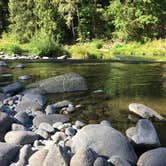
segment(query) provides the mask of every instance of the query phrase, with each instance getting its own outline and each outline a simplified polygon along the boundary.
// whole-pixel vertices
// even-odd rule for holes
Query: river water
[[[36,62],[31,63],[29,62],[24,62],[26,67],[24,69],[6,68],[0,68],[0,87],[10,83],[18,81],[18,77],[22,75],[32,75],[32,80],[22,84],[26,84],[40,80],[50,77],[69,72],[74,72],[78,73],[86,78],[88,84],[89,90],[84,93],[56,94],[48,95],[48,104],[67,99],[71,101],[75,104],[80,104],[83,106],[79,110],[72,114],[71,113],[71,118],[74,122],[77,119],[81,120],[87,123],[97,123],[105,119],[111,121],[112,125],[116,128],[124,133],[127,128],[131,126],[135,126],[135,123],[128,119],[129,112],[128,105],[133,102],[137,102],[145,104],[155,110],[161,114],[166,117],[166,64],[162,63],[144,64],[108,63],[74,63]],[[166,146],[166,122],[152,122],[155,126],[160,139],[162,145]],[[10,67],[14,67],[21,62],[15,61],[17,62],[10,62],[8,63]],[[99,89],[103,90],[102,94],[96,94],[92,92]],[[7,73],[12,74],[12,77],[2,77],[2,75]]]

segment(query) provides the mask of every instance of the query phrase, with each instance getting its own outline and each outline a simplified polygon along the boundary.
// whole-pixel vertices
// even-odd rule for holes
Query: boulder
[[[92,166],[97,156],[95,152],[94,152],[89,148],[85,149],[79,149],[74,155],[71,159],[70,164],[70,166]]]
[[[147,118],[147,119],[155,117],[156,119],[160,120],[164,120],[166,119],[154,110],[142,104],[137,103],[133,103],[129,105],[129,110],[134,113],[138,115],[143,118]]]
[[[48,150],[46,149],[42,149],[38,151],[33,154],[29,159],[29,166],[42,166],[45,158],[46,158],[47,154],[48,154]]]
[[[137,166],[166,166],[166,148],[156,148],[158,149],[150,150],[142,154],[139,159],[137,163]]]
[[[33,120],[33,125],[37,127],[41,124],[40,123],[46,122],[47,123],[51,125],[52,125],[57,122],[62,122],[62,123],[70,121],[68,120],[70,119],[65,116],[60,114],[51,114],[49,115],[42,115],[36,116]]]
[[[3,142],[0,142],[0,165],[3,166],[8,166],[12,160],[16,157],[19,151],[20,147],[12,144],[8,144]]]
[[[1,88],[1,91],[4,93],[15,93],[21,91],[23,89],[22,85],[18,82],[14,83],[13,83],[5,86]]]
[[[63,152],[61,148],[56,145],[53,145],[49,147],[49,151],[43,163],[43,166],[68,166],[69,164],[69,159],[67,155]]]
[[[126,134],[129,139],[135,144],[133,145],[140,146],[156,147],[160,146],[160,142],[158,136],[154,127],[151,121],[146,119],[141,119],[141,121],[140,119],[136,125],[136,127],[132,127],[126,130]]]
[[[7,143],[11,143],[19,145],[31,144],[32,143],[36,140],[38,139],[38,135],[33,132],[29,131],[12,131],[8,132],[5,136],[5,140]]]
[[[74,73],[68,73],[66,74],[65,74],[53,77],[43,80],[39,81],[39,82],[28,85],[27,88],[38,88],[47,93],[55,93],[70,92],[79,91],[83,91],[87,90],[87,85],[85,79],[78,74]]]
[[[125,136],[115,129],[106,125],[96,124],[94,125],[88,125],[84,127],[80,130],[77,133],[72,139],[72,150],[73,152],[77,152],[80,148],[91,148],[99,155],[104,156],[109,158],[112,156],[116,155],[125,160],[129,162],[134,165],[135,163],[136,165],[137,157],[132,146]]]

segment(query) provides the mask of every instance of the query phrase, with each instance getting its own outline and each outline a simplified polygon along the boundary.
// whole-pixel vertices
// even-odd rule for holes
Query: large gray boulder
[[[18,92],[23,89],[23,86],[18,82],[14,83],[13,83],[5,86],[1,88],[1,91],[4,93],[13,93]]]
[[[135,145],[140,146],[156,147],[160,146],[160,142],[158,136],[154,127],[151,121],[146,119],[142,119],[140,120],[139,120],[136,126],[137,127],[132,127],[126,130],[126,134],[127,136]]]
[[[20,147],[12,144],[8,144],[6,143],[0,142],[0,165],[3,166],[8,166],[12,160],[16,157],[19,151]]]
[[[36,140],[37,140],[39,136],[33,132],[29,131],[12,131],[8,132],[5,136],[5,140],[7,143],[11,143],[19,145],[31,144]]]
[[[53,77],[43,80],[39,81],[39,82],[28,85],[27,88],[38,88],[47,93],[54,93],[67,92],[82,91],[87,90],[87,86],[86,82],[84,78],[78,74],[74,73],[68,73],[66,74],[65,74]]]
[[[166,148],[156,148],[158,149],[150,150],[142,154],[139,159],[137,163],[138,166],[166,166]]]
[[[155,117],[156,119],[160,120],[164,120],[166,119],[154,110],[142,104],[137,103],[133,103],[129,105],[129,110],[134,113],[138,115],[143,118],[147,118],[147,119]]]
[[[90,148],[94,150],[98,155],[105,156],[109,158],[112,156],[116,155],[132,164],[135,164],[137,160],[137,157],[135,153],[133,148],[125,136],[115,129],[111,127],[106,125],[97,124],[95,125],[88,125],[84,127],[80,130],[77,133],[72,139],[72,150],[73,152],[77,152],[80,148]]]
[[[42,115],[36,116],[33,120],[33,125],[37,127],[39,127],[40,123],[43,123],[44,122],[49,124],[52,125],[57,122],[61,122],[64,123],[69,121],[69,117],[68,119],[65,115],[57,114],[52,114],[48,115]]]

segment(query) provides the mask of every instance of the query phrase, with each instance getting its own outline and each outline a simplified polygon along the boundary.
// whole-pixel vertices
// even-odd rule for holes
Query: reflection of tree
[[[110,68],[110,72],[108,80],[105,83],[105,88],[107,92],[113,96],[136,96],[152,96],[150,97],[156,96],[160,96],[163,92],[163,69],[162,65],[154,64],[113,64]]]

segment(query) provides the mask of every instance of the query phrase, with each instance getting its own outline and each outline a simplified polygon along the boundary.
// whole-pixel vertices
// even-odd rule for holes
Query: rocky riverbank
[[[136,165],[141,166],[166,166],[166,147],[160,147],[160,141],[154,126],[150,119],[153,118],[164,121],[165,119],[154,110],[142,104],[136,103],[129,104],[129,111],[134,113],[140,116],[135,127],[132,127],[126,130],[126,136],[114,128],[112,126],[110,122],[106,120],[101,121],[99,124],[86,124],[83,122],[78,120],[74,122],[70,122],[70,114],[76,112],[82,105],[74,105],[70,100],[57,101],[48,105],[46,95],[44,94],[53,93],[84,91],[88,89],[86,81],[83,77],[75,73],[66,73],[66,74],[39,81],[33,84],[29,84],[27,87],[23,87],[21,83],[17,82],[1,87],[0,98],[0,165],[5,166],[56,166],[114,166],[132,166]],[[139,148],[147,150],[140,156],[136,155]],[[1,67],[7,67],[6,63],[1,61],[0,63]],[[97,91],[94,93],[98,93],[101,91]]]

